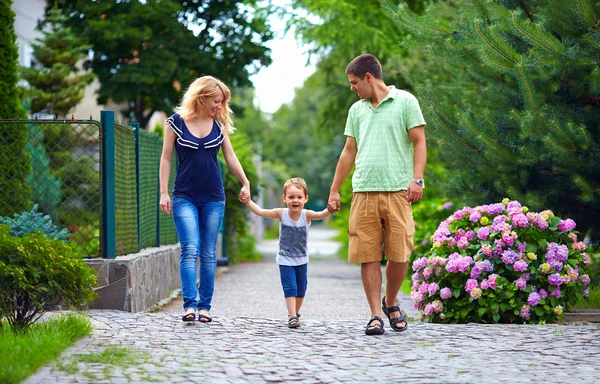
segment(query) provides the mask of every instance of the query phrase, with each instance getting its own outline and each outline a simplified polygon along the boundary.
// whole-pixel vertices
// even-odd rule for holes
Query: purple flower
[[[547,291],[543,289],[540,289],[539,293],[541,297],[541,298],[546,299],[547,297]]]
[[[478,230],[477,235],[480,240],[487,240],[490,232],[490,227],[482,227]]]
[[[538,227],[540,230],[544,230],[548,228],[549,225],[548,224],[547,220],[543,219],[542,217],[538,217],[535,222],[535,223]]]
[[[440,290],[440,297],[443,299],[449,299],[451,296],[451,292],[450,288],[446,287]]]
[[[523,291],[526,289],[527,281],[523,278],[522,277],[515,280],[515,284],[517,288]]]
[[[556,273],[548,276],[548,280],[549,284],[557,286],[559,286],[563,283],[563,279],[560,274]]]
[[[427,303],[424,309],[424,312],[426,316],[432,316],[434,312],[434,308],[432,304],[431,303]]]
[[[477,279],[481,273],[481,269],[476,266],[471,269],[470,276],[471,279]]]
[[[566,219],[568,220],[561,220],[558,226],[558,229],[562,232],[567,232],[575,228],[576,227],[576,223],[571,219]]]
[[[518,227],[526,227],[528,224],[528,218],[524,214],[520,213],[518,214],[517,214],[512,217],[512,224]]]
[[[504,251],[501,260],[506,264],[514,264],[517,260],[518,256],[513,250],[509,249],[509,250]]]
[[[488,281],[486,280],[482,280],[484,281],[481,281],[480,285],[482,290],[487,290],[489,287]]]
[[[432,296],[439,290],[439,285],[436,283],[430,283],[428,289],[429,295]]]
[[[489,276],[487,281],[489,286],[489,288],[494,289],[498,288],[496,280],[499,276],[495,274],[493,274]]]
[[[560,287],[556,287],[551,293],[550,295],[558,299],[561,297],[561,292]]]
[[[521,309],[519,314],[521,318],[528,319],[530,318],[530,308],[528,305],[524,305],[522,309]]]
[[[426,279],[428,279],[432,274],[432,270],[428,267],[426,267],[422,272],[423,277]]]
[[[413,271],[417,271],[423,268],[427,265],[427,259],[426,257],[422,257],[415,260],[414,261],[412,265],[412,267]]]
[[[473,290],[473,289],[478,287],[478,283],[477,280],[473,279],[468,279],[465,285],[465,291],[469,293]]]
[[[541,299],[540,293],[534,292],[528,296],[528,304],[532,306],[535,306],[539,304]]]
[[[522,260],[519,260],[514,263],[513,267],[516,272],[522,272],[526,270],[528,266],[526,262]]]
[[[469,220],[473,222],[477,222],[481,217],[482,215],[483,214],[479,211],[476,210],[472,212],[469,217]]]
[[[584,274],[579,277],[579,279],[582,283],[584,287],[588,285],[590,282],[591,281],[589,276],[588,274]]]
[[[443,209],[450,209],[453,205],[453,203],[451,202],[446,202],[442,205]]]

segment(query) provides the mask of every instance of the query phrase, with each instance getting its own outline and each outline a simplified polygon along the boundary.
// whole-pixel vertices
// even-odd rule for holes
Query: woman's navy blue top
[[[214,120],[211,132],[205,138],[198,138],[190,132],[182,118],[176,113],[169,117],[166,122],[176,135],[175,147],[178,157],[178,161],[173,196],[180,197],[192,202],[199,203],[214,201],[224,201],[225,197],[223,184],[217,158],[224,136],[220,127]]]

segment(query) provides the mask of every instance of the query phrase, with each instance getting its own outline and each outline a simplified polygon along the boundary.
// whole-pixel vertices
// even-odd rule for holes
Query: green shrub
[[[446,219],[452,212],[453,203],[445,199],[435,198],[436,199],[422,200],[413,204],[412,208],[415,225],[414,247],[410,258],[411,264],[416,259],[427,255],[431,246],[431,238],[441,222]],[[412,268],[409,268],[409,275],[412,274]]]
[[[40,231],[48,237],[60,240],[66,240],[70,235],[69,230],[65,228],[61,229],[53,224],[51,217],[38,212],[38,205],[35,203],[31,211],[18,214],[14,214],[12,219],[0,216],[0,223],[8,226],[12,228],[11,235],[20,237],[28,234],[32,234]]]
[[[417,258],[412,265],[413,272],[411,297],[425,320],[433,322],[450,323],[480,322],[485,323],[536,323],[562,319],[564,310],[575,304],[580,296],[588,297],[590,277],[586,272],[591,260],[584,242],[579,241],[575,222],[570,219],[562,220],[549,210],[540,213],[532,212],[518,202],[506,199],[501,203],[460,209],[441,223],[433,236],[433,241],[428,257]]]
[[[77,307],[86,305],[96,297],[93,289],[96,285],[96,277],[82,259],[74,255],[73,249],[65,242],[47,237],[40,233],[29,234],[22,237],[11,236],[11,228],[0,224],[0,324],[6,322],[15,329],[22,329],[39,319],[43,314],[59,305]]]

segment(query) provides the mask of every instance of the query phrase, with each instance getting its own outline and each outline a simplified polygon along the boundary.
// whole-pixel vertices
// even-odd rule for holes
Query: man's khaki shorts
[[[361,263],[381,261],[383,249],[388,260],[396,262],[408,262],[413,247],[415,228],[413,220],[411,204],[407,200],[407,191],[399,191],[395,192],[361,192],[353,193],[350,212],[348,236],[349,234],[349,246],[348,261]]]

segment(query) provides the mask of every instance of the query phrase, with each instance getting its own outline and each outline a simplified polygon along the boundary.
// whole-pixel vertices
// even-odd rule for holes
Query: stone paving
[[[550,325],[540,326],[518,325],[443,325],[420,323],[413,318],[417,315],[406,295],[401,293],[397,299],[412,319],[406,332],[394,333],[386,322],[386,333],[381,336],[366,336],[363,331],[369,312],[360,279],[360,268],[331,257],[338,247],[326,239],[330,232],[314,229],[310,235],[312,241],[324,241],[319,253],[314,246],[309,267],[309,287],[301,318],[302,326],[296,330],[287,328],[285,306],[278,277],[278,270],[272,258],[274,241],[261,243],[260,248],[266,257],[264,262],[244,263],[229,267],[217,277],[212,312],[214,322],[207,324],[182,322],[180,299],[154,313],[132,313],[99,310],[91,311],[93,334],[66,351],[57,362],[41,369],[24,383],[279,383],[283,382],[304,383],[376,382],[431,383],[600,383],[600,326]],[[115,355],[126,353],[123,364],[98,363],[91,357],[103,351]]]

